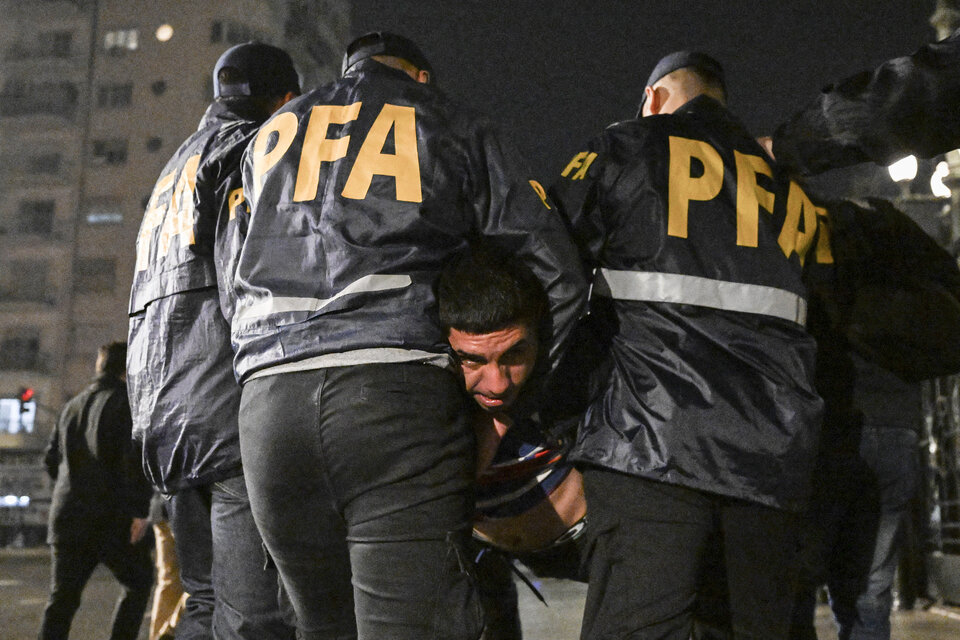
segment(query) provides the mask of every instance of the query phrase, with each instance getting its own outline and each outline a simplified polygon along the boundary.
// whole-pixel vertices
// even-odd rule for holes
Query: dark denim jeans
[[[475,448],[473,433],[466,419],[466,398],[452,373],[423,363],[348,366],[268,376],[247,382],[243,389],[240,417],[241,451],[253,512],[268,548],[277,565],[297,617],[298,631],[303,638],[382,640],[477,639],[483,626],[479,602],[466,550],[473,507]]]
[[[171,496],[169,506],[169,522],[173,533],[184,590],[189,594],[185,610],[176,630],[178,640],[210,639],[291,640],[295,637],[294,627],[284,622],[280,610],[279,581],[276,569],[266,567],[266,555],[251,512],[243,477],[238,476],[209,485],[183,490]]]
[[[913,429],[865,425],[860,435],[859,450],[855,452],[831,451],[818,462],[813,500],[805,521],[802,537],[802,586],[795,610],[792,638],[796,640],[816,640],[813,624],[816,588],[827,583],[832,608],[838,625],[840,640],[889,640],[893,582],[904,524],[918,481],[917,435]]]

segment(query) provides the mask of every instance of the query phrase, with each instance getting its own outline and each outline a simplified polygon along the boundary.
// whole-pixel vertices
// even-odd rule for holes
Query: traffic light
[[[33,388],[27,387],[22,387],[18,393],[19,407],[20,413],[26,413],[29,409],[25,406],[27,402],[30,402],[34,397],[34,392]]]

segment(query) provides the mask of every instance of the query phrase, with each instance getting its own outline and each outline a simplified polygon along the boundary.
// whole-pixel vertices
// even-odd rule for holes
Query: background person
[[[111,571],[123,587],[114,612],[110,640],[134,640],[138,635],[153,583],[153,569],[149,546],[143,537],[149,529],[147,514],[152,491],[140,468],[139,453],[131,442],[131,418],[124,381],[126,352],[126,343],[115,342],[100,347],[96,360],[94,381],[66,404],[59,416],[44,457],[47,472],[54,481],[49,518],[48,542],[51,546],[52,568],[52,589],[43,616],[39,636],[42,640],[63,640],[67,637],[84,588],[97,565],[102,563]]]

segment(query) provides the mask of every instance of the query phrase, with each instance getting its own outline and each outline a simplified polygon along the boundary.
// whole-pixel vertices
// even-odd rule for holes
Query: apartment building
[[[306,87],[333,79],[339,70],[339,56],[348,37],[350,8],[347,0],[195,0],[190,3],[172,0],[0,0],[0,239],[0,398],[5,407],[0,407],[0,525],[12,519],[37,520],[34,505],[24,511],[23,496],[43,495],[43,480],[36,476],[38,459],[61,404],[89,381],[98,345],[126,337],[128,293],[134,268],[135,239],[144,207],[161,168],[176,148],[195,128],[212,95],[211,71],[218,56],[231,45],[254,39],[282,46],[292,53]],[[36,404],[23,413],[12,407],[19,389],[33,388]]]

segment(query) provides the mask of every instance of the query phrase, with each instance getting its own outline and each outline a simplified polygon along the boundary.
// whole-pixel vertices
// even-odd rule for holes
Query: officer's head
[[[440,323],[451,346],[459,358],[466,390],[483,410],[494,412],[507,408],[517,397],[522,387],[534,370],[539,348],[538,329],[546,314],[547,300],[541,284],[530,270],[515,257],[489,247],[477,247],[447,264],[439,279],[437,290]]]
[[[287,101],[300,94],[299,78],[290,56],[282,49],[259,42],[249,42],[231,47],[219,57],[213,72],[214,96],[217,101],[228,105],[237,110],[253,112],[249,115],[265,118]]]
[[[647,81],[641,101],[638,116],[646,116],[671,113],[697,96],[707,95],[723,103],[727,100],[723,68],[719,62],[705,53],[690,51],[678,51],[663,57],[655,67]]]
[[[126,358],[127,346],[125,342],[118,341],[99,346],[95,367],[96,374],[100,376],[107,376],[119,379],[124,379],[126,370]]]
[[[429,83],[435,76],[432,66],[414,42],[404,37],[393,33],[380,31],[368,33],[357,38],[348,45],[342,61],[341,76],[345,75],[358,63],[368,58],[402,71],[418,82]]]

